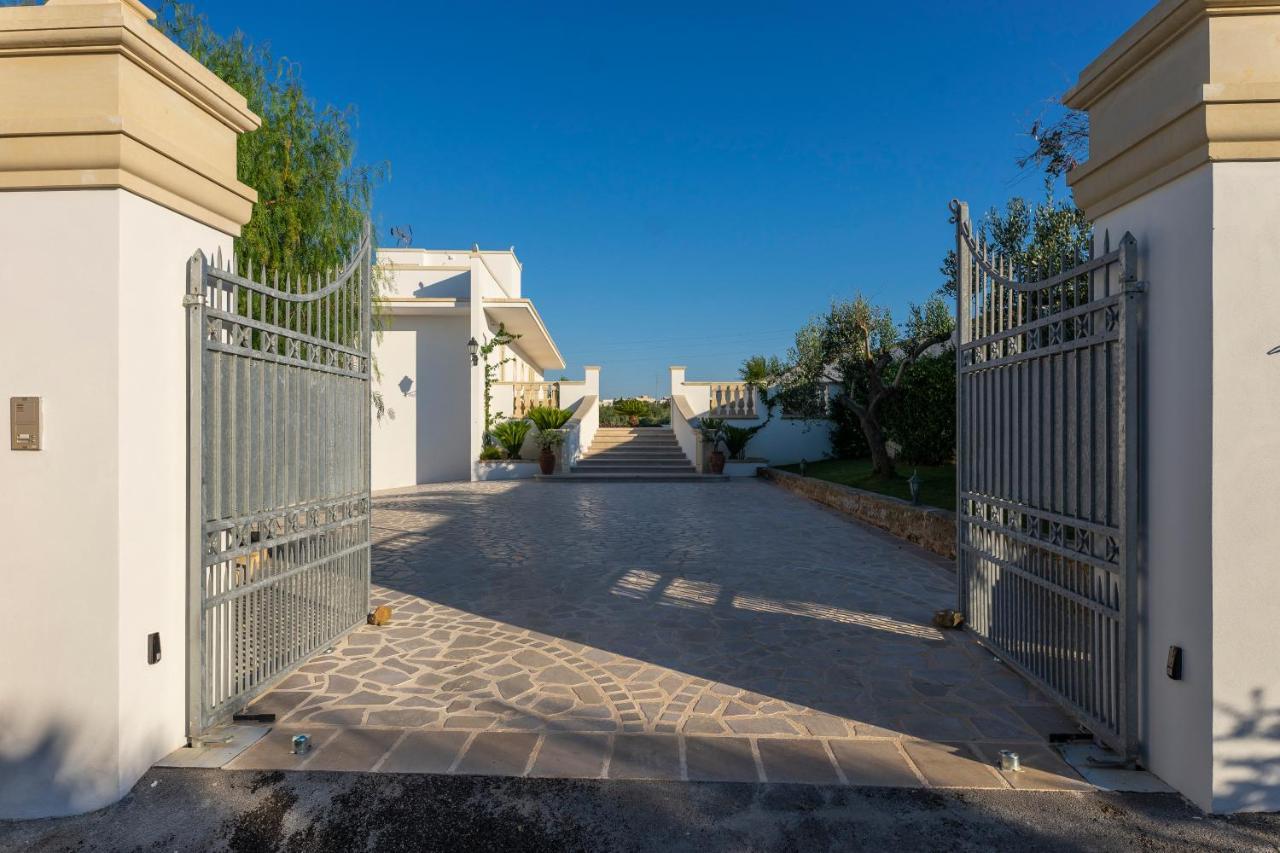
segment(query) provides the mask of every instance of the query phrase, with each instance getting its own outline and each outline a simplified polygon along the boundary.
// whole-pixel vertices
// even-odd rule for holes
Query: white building
[[[502,329],[519,338],[487,355],[487,362],[495,366],[490,403],[491,412],[508,417],[522,415],[531,406],[544,403],[595,414],[599,368],[587,368],[584,381],[545,381],[566,364],[532,301],[522,295],[522,265],[512,250],[487,251],[476,248],[469,250],[383,249],[378,252],[383,332],[374,347],[378,373],[374,388],[382,397],[386,413],[374,424],[372,438],[372,485],[375,490],[410,486],[423,483],[483,479],[502,473],[493,466],[477,465],[485,423],[485,355],[474,365],[470,343],[483,347]],[[501,469],[511,476],[512,465]]]

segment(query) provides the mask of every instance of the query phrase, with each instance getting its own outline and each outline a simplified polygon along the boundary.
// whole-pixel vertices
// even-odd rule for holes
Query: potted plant
[[[649,406],[643,401],[632,399],[624,399],[615,403],[613,407],[615,412],[619,414],[627,417],[629,425],[634,428],[638,426],[640,417],[649,413]]]
[[[532,408],[528,413],[528,421],[539,430],[535,436],[540,449],[539,462],[542,475],[550,475],[554,473],[556,465],[556,448],[563,444],[567,432],[563,427],[573,417],[570,410],[547,406]]]
[[[532,427],[527,420],[506,420],[493,427],[491,434],[493,438],[505,451],[509,459],[519,460],[522,446]]]
[[[712,448],[709,458],[709,473],[718,475],[724,472],[726,458],[724,453],[720,449],[720,445],[724,438],[725,420],[717,418],[703,418],[700,422],[700,430],[704,441],[710,443]]]

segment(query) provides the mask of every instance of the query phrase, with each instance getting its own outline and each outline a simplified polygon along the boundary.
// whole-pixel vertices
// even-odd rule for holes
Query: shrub
[[[567,430],[555,428],[540,429],[535,436],[535,440],[542,451],[551,450],[563,443],[567,434]]]
[[[869,457],[870,451],[859,419],[849,405],[848,398],[843,395],[836,395],[831,402],[831,419],[833,423],[831,434],[832,452],[837,459],[860,459]]]
[[[614,412],[629,417],[638,417],[649,414],[649,405],[644,401],[632,399],[617,400],[613,405]]]
[[[503,452],[501,448],[495,445],[487,445],[482,448],[479,456],[480,460],[497,460],[502,458]]]
[[[541,406],[530,409],[527,415],[528,420],[541,431],[560,429],[572,418],[572,411],[549,406]]]
[[[921,465],[937,465],[951,462],[954,457],[956,433],[955,428],[956,385],[954,352],[949,350],[937,355],[925,356],[907,367],[899,391],[887,402],[884,415],[885,430],[889,438],[900,446],[898,458],[905,462]]]
[[[526,420],[506,420],[494,426],[491,432],[492,436],[505,451],[510,459],[520,459],[521,448],[532,427],[531,423]]]
[[[744,459],[745,451],[747,446],[756,433],[760,431],[764,425],[759,425],[748,428],[739,427],[726,424],[721,429],[725,446],[730,458],[735,459]]]

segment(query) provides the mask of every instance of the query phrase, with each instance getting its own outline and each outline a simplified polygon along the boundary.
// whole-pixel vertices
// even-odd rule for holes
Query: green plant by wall
[[[503,451],[500,447],[493,445],[485,445],[481,450],[479,456],[480,460],[500,460],[503,456]]]
[[[550,406],[538,406],[529,410],[527,414],[528,420],[541,431],[561,429],[573,416],[572,410],[558,408]]]
[[[540,429],[535,436],[535,440],[541,450],[552,450],[565,442],[567,430],[556,428]]]
[[[496,421],[503,417],[503,412],[491,412],[492,394],[491,388],[498,372],[503,364],[514,361],[514,357],[508,357],[500,360],[493,364],[489,363],[489,357],[497,348],[510,344],[522,336],[506,332],[504,324],[500,324],[493,338],[489,339],[478,349],[484,368],[484,432],[490,433]]]
[[[516,460],[520,459],[521,448],[532,427],[531,422],[524,420],[507,420],[497,424],[489,432],[507,454],[508,458]]]

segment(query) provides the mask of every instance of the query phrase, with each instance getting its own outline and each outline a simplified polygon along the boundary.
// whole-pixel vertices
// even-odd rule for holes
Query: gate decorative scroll
[[[367,617],[370,573],[370,506],[371,242],[367,229],[364,241],[349,263],[325,278],[255,281],[232,261],[195,254],[188,266],[188,484],[188,734],[195,742],[313,654],[331,644]]]
[[[1131,759],[1137,753],[1137,588],[1139,356],[1142,287],[1136,275],[1137,243],[1128,233],[1114,250],[1105,237],[1101,254],[1066,259],[1039,281],[1019,281],[1026,274],[974,234],[966,204],[952,202],[957,229],[958,288],[957,340],[957,569],[960,605],[970,629],[998,656],[1048,692],[1103,741]]]

